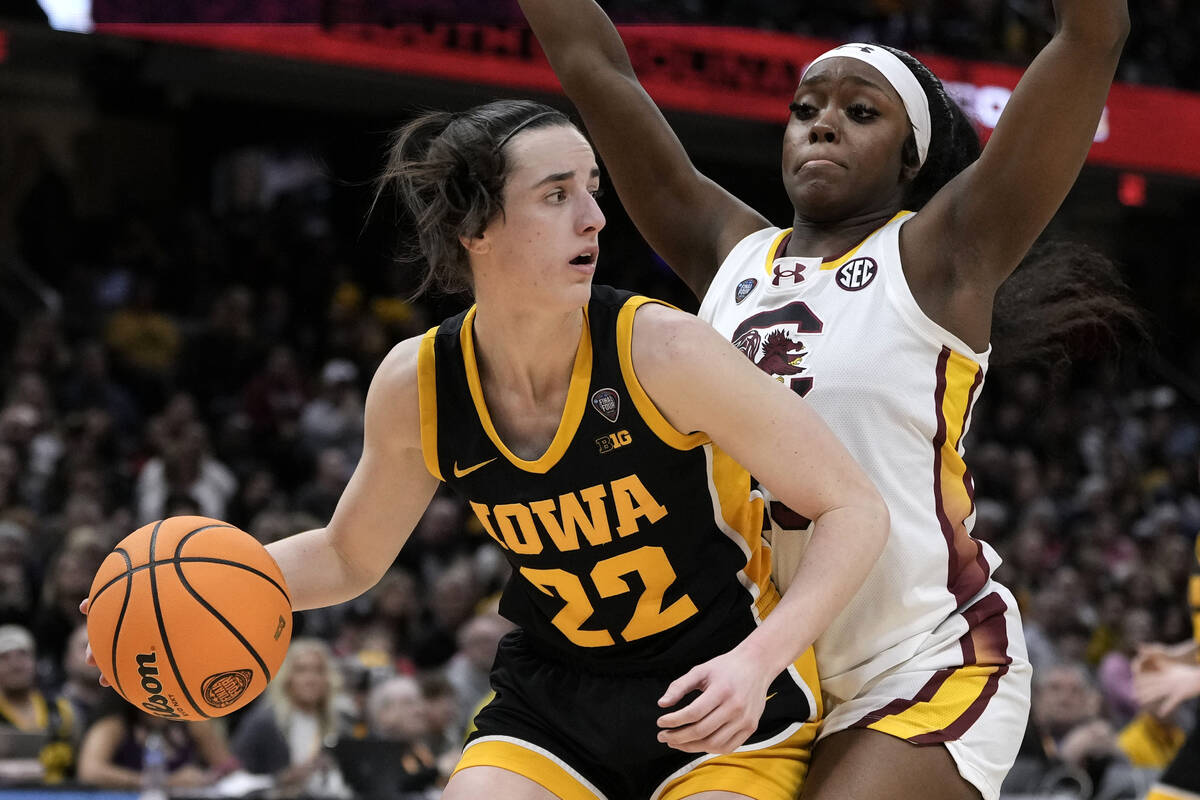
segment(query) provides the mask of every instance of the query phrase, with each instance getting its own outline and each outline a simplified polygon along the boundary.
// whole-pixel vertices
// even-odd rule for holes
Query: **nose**
[[[809,130],[808,139],[810,144],[816,144],[821,142],[828,143],[833,143],[837,141],[840,132],[831,117],[831,113],[828,109],[818,117],[813,123]]]
[[[592,194],[588,193],[578,223],[579,232],[583,234],[599,232],[606,225],[606,219],[595,198]]]

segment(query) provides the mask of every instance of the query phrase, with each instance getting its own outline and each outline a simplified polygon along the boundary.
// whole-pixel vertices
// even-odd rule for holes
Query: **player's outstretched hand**
[[[658,717],[659,740],[682,752],[726,754],[741,746],[757,727],[766,701],[768,688],[774,677],[735,649],[695,667],[672,683],[658,702],[660,707],[669,708],[694,695],[689,704]]]
[[[86,663],[91,666],[97,666],[97,664],[89,642],[86,647],[85,656]],[[79,605],[80,612],[86,616],[88,612],[89,602],[89,598],[85,598]],[[107,687],[111,685],[106,678],[101,674],[99,681],[100,685]]]

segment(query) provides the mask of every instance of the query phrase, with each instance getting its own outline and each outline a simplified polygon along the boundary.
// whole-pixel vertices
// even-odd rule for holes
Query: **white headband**
[[[843,57],[856,59],[868,64],[879,71],[900,96],[914,131],[920,164],[924,164],[928,153],[931,135],[931,121],[928,97],[910,68],[898,57],[883,47],[860,43],[850,43],[831,50],[819,56],[810,63],[801,79],[818,63],[827,59]]]

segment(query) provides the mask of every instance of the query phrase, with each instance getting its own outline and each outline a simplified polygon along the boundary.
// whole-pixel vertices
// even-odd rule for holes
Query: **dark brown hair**
[[[519,131],[573,124],[565,114],[546,105],[524,100],[500,100],[456,113],[434,111],[425,113],[400,127],[391,137],[387,165],[377,181],[375,204],[386,190],[394,190],[403,211],[409,215],[416,232],[416,245],[401,249],[400,259],[405,262],[424,260],[426,269],[414,297],[434,287],[448,293],[469,292],[472,286],[468,257],[459,239],[480,236],[492,220],[503,214],[503,191],[510,165],[505,155],[505,146]]]

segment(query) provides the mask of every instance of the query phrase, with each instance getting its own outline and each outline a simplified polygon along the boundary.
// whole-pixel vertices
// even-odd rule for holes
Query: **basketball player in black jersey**
[[[483,709],[444,798],[498,800],[675,798],[789,800],[802,783],[820,703],[810,643],[864,580],[886,539],[889,512],[855,462],[799,397],[760,372],[702,321],[661,304],[593,284],[604,217],[596,202],[600,174],[590,145],[562,113],[538,104],[503,100],[459,114],[426,114],[398,131],[382,186],[394,188],[416,221],[429,284],[469,288],[477,304],[426,335],[399,343],[380,365],[367,395],[363,455],[328,525],[269,545],[299,610],[344,602],[374,586],[392,562],[442,480],[461,492],[514,567],[500,610],[520,627],[500,647],[491,680],[497,697]],[[781,599],[770,579],[770,554],[761,541],[762,501],[752,499],[748,470],[817,526],[789,593]]]
[[[886,538],[887,510],[855,463],[799,398],[758,371],[700,320],[671,308],[592,285],[604,218],[596,202],[600,172],[588,142],[561,113],[535,103],[498,102],[459,114],[428,114],[398,132],[385,176],[417,221],[428,281],[470,287],[477,305],[423,337],[399,343],[379,367],[367,397],[364,454],[328,526],[271,545],[299,609],[343,602],[373,586],[392,561],[442,479],[462,493],[515,568],[501,608],[520,628],[502,644],[493,675],[497,699],[480,713],[475,734],[445,792],[446,798],[786,798],[804,774],[794,766],[810,734],[799,724],[819,713],[808,645],[865,577]],[[761,505],[750,502],[749,478],[741,463],[818,524],[806,560],[798,569],[795,590],[780,601],[769,579],[769,555],[759,540]]]

